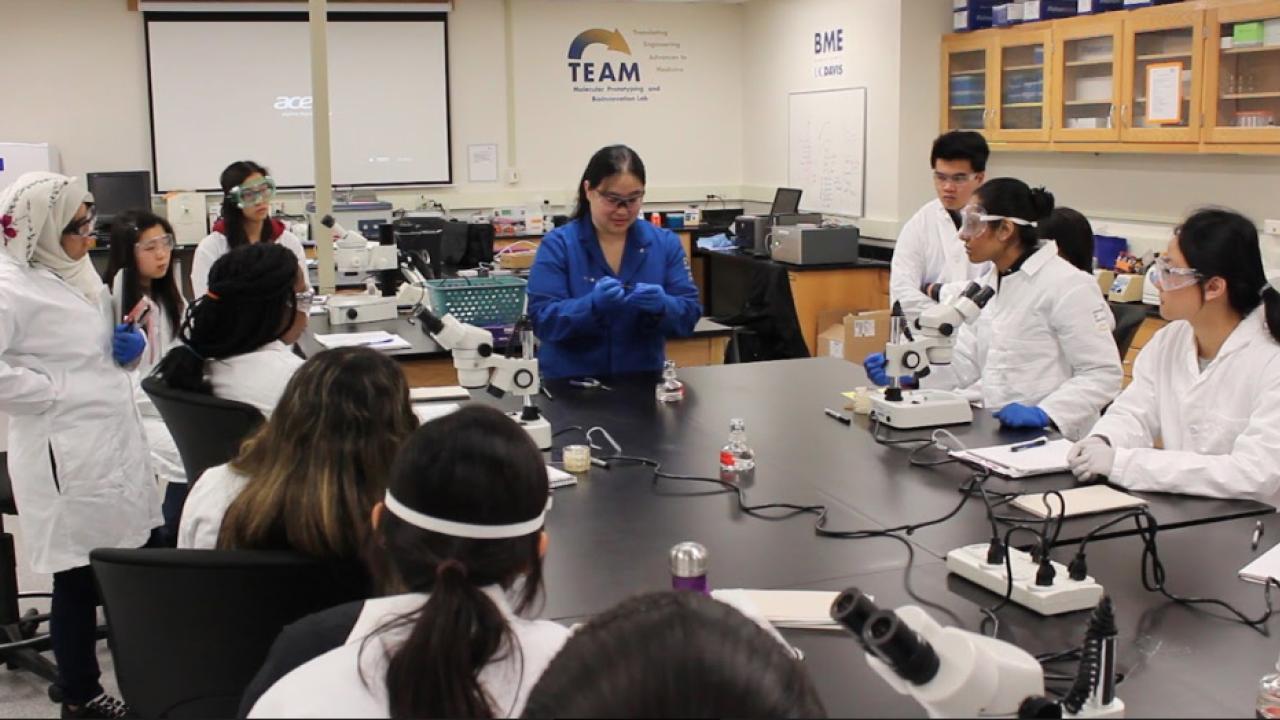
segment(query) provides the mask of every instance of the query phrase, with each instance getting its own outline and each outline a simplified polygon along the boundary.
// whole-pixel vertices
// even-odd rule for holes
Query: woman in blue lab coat
[[[639,156],[627,146],[604,147],[591,158],[580,184],[574,220],[546,235],[539,249],[528,283],[529,312],[542,347],[539,352],[541,371],[545,379],[598,377],[661,370],[665,360],[665,339],[690,336],[701,313],[698,291],[692,281],[688,259],[676,235],[638,218],[645,191],[645,168]]]

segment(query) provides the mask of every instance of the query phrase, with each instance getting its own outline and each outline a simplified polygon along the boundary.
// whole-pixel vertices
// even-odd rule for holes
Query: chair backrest
[[[1110,305],[1115,321],[1115,327],[1113,335],[1118,347],[1120,356],[1123,360],[1134,340],[1141,325],[1148,316],[1146,304],[1127,304],[1111,303]]]
[[[236,717],[242,693],[264,663],[271,645],[283,627],[311,613],[370,596],[368,574],[357,563],[329,565],[288,552],[153,549],[98,549],[89,555],[107,619],[116,675],[124,701],[142,717]]]
[[[257,409],[247,404],[223,399],[210,395],[171,388],[153,375],[142,380],[142,388],[148,394],[170,432],[181,457],[189,483],[194,483],[206,469],[229,462],[237,455],[242,441],[263,422],[263,417]]]

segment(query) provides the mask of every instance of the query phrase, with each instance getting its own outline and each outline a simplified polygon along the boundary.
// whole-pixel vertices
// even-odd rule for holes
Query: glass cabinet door
[[[1125,22],[1126,62],[1125,90],[1121,106],[1121,140],[1144,142],[1199,142],[1200,129],[1203,40],[1199,12],[1184,10],[1175,5],[1168,11],[1137,14]]]
[[[1123,38],[1123,20],[1102,16],[1059,21],[1055,26],[1054,79],[1053,137],[1054,141],[1101,142],[1117,141],[1120,136],[1118,119],[1120,103]]]
[[[1224,8],[1209,12],[1205,91],[1206,141],[1228,143],[1280,143],[1280,2],[1266,2],[1231,8]]]
[[[989,70],[988,61],[989,54],[984,41],[973,42],[969,36],[957,42],[952,47],[944,47],[944,81],[946,85],[943,113],[943,130],[970,130],[984,132],[988,129],[989,108],[987,91]]]
[[[992,139],[1005,142],[1028,141],[1048,141],[1050,134],[1046,98],[1046,60],[1050,47],[1050,34],[1046,31],[1021,32],[1004,30],[999,35],[999,62],[997,66],[997,83],[1000,96],[996,108]]]

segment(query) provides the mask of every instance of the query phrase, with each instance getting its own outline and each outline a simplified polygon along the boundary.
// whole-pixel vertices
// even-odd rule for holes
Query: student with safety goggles
[[[1162,317],[1172,323],[1155,334],[1134,363],[1133,382],[1069,455],[1070,468],[1081,481],[1104,477],[1129,489],[1268,501],[1280,490],[1280,295],[1265,277],[1257,229],[1249,219],[1228,210],[1207,209],[1194,213],[1176,232],[1165,254],[1158,259],[1151,277],[1160,294]]]
[[[645,191],[645,168],[639,156],[630,148],[622,145],[603,148],[590,159],[579,187],[576,213],[573,221],[549,233],[541,244],[528,282],[529,310],[541,346],[538,354],[544,378],[591,377],[661,370],[665,361],[665,339],[690,335],[701,313],[697,289],[691,278],[688,258],[676,235],[638,218]]]
[[[232,249],[248,244],[265,243],[277,243],[291,251],[297,258],[304,280],[310,288],[307,271],[307,261],[301,241],[287,229],[283,222],[270,218],[270,204],[276,193],[276,183],[266,168],[251,160],[233,162],[223,172],[220,178],[220,185],[224,193],[220,219],[214,224],[212,232],[200,242],[194,255],[191,278],[195,299],[203,296],[208,288],[209,270],[216,261]]]
[[[1017,179],[1001,178],[984,184],[961,213],[960,236],[971,262],[991,262],[993,268],[978,282],[997,291],[976,321],[961,328],[952,363],[954,381],[945,377],[947,387],[967,388],[1008,428],[1056,427],[1069,439],[1082,437],[1103,409],[1120,391],[1123,375],[1117,347],[1111,333],[1115,322],[1095,280],[1060,257],[1055,242],[1039,240],[1036,226],[1054,211],[1054,197],[1043,189],[1033,190]],[[886,385],[884,354],[877,353],[864,362],[870,378]],[[944,378],[928,377],[926,387],[944,387]]]

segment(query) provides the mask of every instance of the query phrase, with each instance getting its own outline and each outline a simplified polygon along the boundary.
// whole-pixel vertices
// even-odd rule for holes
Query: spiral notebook
[[[1064,472],[1068,471],[1067,456],[1073,444],[1067,439],[1047,440],[1043,445],[1028,447],[1026,442],[972,449],[951,451],[949,454],[956,459],[983,467],[994,473],[1014,479]]]

